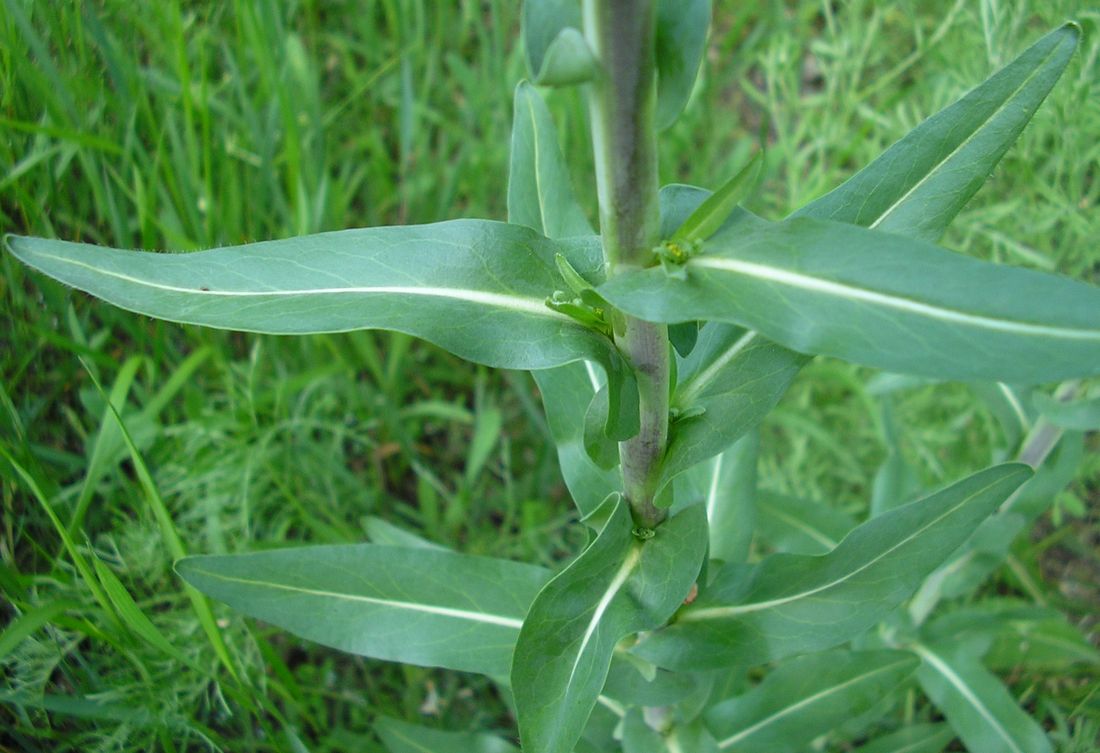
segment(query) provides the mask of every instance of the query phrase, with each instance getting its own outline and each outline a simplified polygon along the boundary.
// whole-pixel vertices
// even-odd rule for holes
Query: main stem
[[[659,241],[658,178],[654,112],[656,101],[654,0],[584,0],[585,36],[600,65],[600,72],[590,87],[589,97],[604,259],[609,276],[644,265]],[[670,360],[667,327],[627,317],[623,334],[616,336],[616,345],[635,371],[640,395],[640,432],[619,446],[625,493],[639,525],[656,526],[665,515],[654,503],[656,477],[666,448],[668,435]]]

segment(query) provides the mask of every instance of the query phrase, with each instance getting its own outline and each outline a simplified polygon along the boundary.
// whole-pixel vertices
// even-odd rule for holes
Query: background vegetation
[[[510,727],[507,707],[486,679],[360,660],[313,646],[215,606],[231,655],[221,663],[172,567],[163,512],[189,552],[211,553],[391,535],[380,519],[466,551],[558,564],[582,543],[529,375],[482,370],[407,337],[365,332],[310,338],[260,337],[170,325],[123,313],[34,275],[0,255],[0,621],[0,750],[377,750],[370,721],[379,713],[454,729]],[[2,0],[0,4],[0,230],[123,246],[186,250],[356,226],[504,216],[512,86],[524,75],[514,0],[444,3],[421,0],[333,0],[134,3]],[[945,106],[1068,16],[1083,22],[1086,37],[1062,81],[971,206],[958,219],[943,244],[969,254],[1057,271],[1099,284],[1100,14],[1070,0],[760,3],[718,2],[705,70],[689,111],[662,141],[662,181],[717,186],[743,162],[764,129],[770,141],[766,180],[749,207],[772,219],[834,186],[929,114]],[[818,358],[764,426],[762,484],[863,516],[877,468],[895,452],[925,488],[940,485],[1003,456],[1006,440],[993,412],[962,385],[901,384],[871,371]],[[986,589],[1054,606],[1095,638],[1100,576],[1100,455],[1095,434],[1077,480]],[[1050,730],[1063,751],[1092,751],[1100,725],[1100,681],[1093,670],[1013,673],[1007,679],[1016,695]],[[593,198],[583,109],[575,92],[549,94],[582,195]],[[155,479],[157,495],[147,493],[108,422],[93,377],[114,395]],[[83,557],[101,564],[99,580],[75,568],[46,511],[59,516]],[[115,606],[106,611],[89,582]]]

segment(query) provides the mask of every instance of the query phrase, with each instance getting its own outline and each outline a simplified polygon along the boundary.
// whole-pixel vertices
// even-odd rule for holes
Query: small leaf
[[[597,289],[613,305],[646,321],[672,323],[701,318],[754,328],[795,351],[830,355],[877,368],[949,379],[992,379],[1035,383],[1100,373],[1100,289],[1053,275],[980,261],[919,241],[827,221],[800,218],[760,228],[747,235],[725,231],[704,244],[704,252],[684,264],[689,280],[680,282],[656,269],[639,270],[616,276]]]
[[[700,323],[692,321],[669,326],[669,338],[673,345],[676,351],[681,357],[686,358],[694,348],[698,338]]]
[[[726,565],[691,606],[684,607],[670,626],[651,635],[634,650],[657,665],[675,669],[708,669],[737,663],[758,664],[800,653],[828,648],[853,638],[885,617],[916,589],[922,578],[959,546],[988,514],[1030,475],[1030,469],[1020,464],[1007,464],[982,471],[924,499],[894,509],[857,527],[830,553],[816,557],[784,554],[772,555],[756,566]]]
[[[537,77],[544,65],[544,59],[551,45],[561,32],[567,28],[580,29],[582,21],[580,4],[579,0],[525,0],[523,4],[522,31],[528,67],[531,78]]]
[[[858,748],[854,753],[940,753],[954,738],[954,734],[946,724],[917,724],[908,726],[894,733],[877,739]]]
[[[755,186],[762,162],[761,153],[757,152],[743,168],[717,191],[709,196],[684,222],[672,236],[672,240],[688,243],[705,240],[713,235],[733,216],[733,212]]]
[[[666,753],[666,748],[662,736],[647,725],[641,708],[633,708],[628,711],[623,721],[623,732],[622,747],[623,753]]]
[[[477,732],[460,732],[440,730],[413,724],[387,717],[375,717],[374,729],[389,753],[519,753],[518,749],[501,738],[489,734]]]
[[[762,541],[778,552],[809,555],[825,554],[835,548],[846,535],[856,526],[856,522],[851,516],[820,501],[806,500],[771,491],[761,490],[756,493],[755,506],[755,531]]]
[[[677,703],[693,692],[698,684],[695,676],[685,673],[674,673],[654,668],[655,676],[651,679],[644,678],[638,668],[628,661],[629,654],[619,654],[612,662],[602,694],[626,706],[667,706]]]
[[[1043,37],[1023,54],[957,102],[922,123],[872,163],[835,190],[799,210],[795,215],[841,221],[924,240],[937,241],[952,219],[982,185],[1007,149],[1011,146],[1062,73],[1077,46],[1080,30],[1075,24],[1067,24]]]
[[[1090,399],[1067,402],[1060,401],[1044,393],[1036,393],[1033,397],[1035,406],[1048,421],[1056,426],[1066,429],[1080,431],[1089,431],[1100,430],[1100,397],[1095,397]]]
[[[605,386],[597,392],[593,397],[584,418],[584,428],[583,437],[585,452],[596,466],[605,470],[613,469],[618,465],[619,459],[618,443],[606,435],[608,403],[608,392]]]
[[[971,753],[1052,753],[1051,745],[1041,727],[1020,708],[1001,682],[979,664],[966,643],[950,648],[917,644],[912,648],[923,661],[916,674],[923,689],[940,710]]]
[[[542,65],[534,79],[536,84],[548,86],[568,86],[583,83],[594,78],[598,70],[598,64],[582,33],[576,28],[569,27],[560,31],[546,50],[542,60]]]
[[[680,501],[702,502],[707,512],[709,535],[709,559],[725,562],[743,562],[747,558],[754,525],[754,500],[756,493],[756,467],[759,448],[759,435],[754,432],[743,437],[723,453],[692,468],[677,479],[675,498]]]
[[[919,664],[911,655],[896,651],[855,652],[838,650],[798,658],[785,663],[769,674],[761,684],[746,694],[720,703],[708,711],[705,717],[708,726],[718,742],[718,749],[742,753],[794,753],[805,750],[814,739],[831,731],[853,717],[867,710],[907,679]]]
[[[188,557],[177,562],[176,571],[195,587],[243,613],[278,626],[304,638],[351,653],[386,660],[505,676],[526,610],[550,575],[541,568],[509,561],[464,555],[442,550],[363,544],[334,546],[313,546],[236,555]]]
[[[702,507],[690,507],[657,527],[655,536],[643,542],[633,535],[629,506],[620,498],[595,542],[539,593],[524,624],[514,655],[512,679],[521,737],[525,753],[569,753],[577,741],[606,680],[615,646],[625,636],[661,625],[682,602],[699,571],[706,546],[706,522]]]
[[[693,89],[705,48],[711,13],[711,0],[658,0],[657,5],[656,55],[658,92],[656,118],[658,128],[663,130],[672,125],[686,105]]]

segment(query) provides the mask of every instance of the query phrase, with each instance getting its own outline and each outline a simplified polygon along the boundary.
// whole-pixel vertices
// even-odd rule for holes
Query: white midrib
[[[709,523],[714,526],[715,518],[720,477],[725,455],[724,453],[717,456],[715,459],[707,495],[705,509]]]
[[[699,256],[688,262],[693,266],[720,270],[778,283],[800,289],[846,299],[870,303],[926,317],[987,330],[1067,340],[1079,340],[1100,342],[1100,329],[1082,329],[1043,325],[1001,319],[944,308],[896,296],[864,289],[762,264],[729,258]]]
[[[202,575],[222,581],[291,592],[309,596],[315,596],[387,607],[501,626],[519,630],[523,625],[523,620],[494,614],[414,602],[402,601],[335,592],[223,575],[199,570]]]
[[[576,672],[591,640],[611,603],[623,585],[638,565],[641,559],[642,547],[637,545],[632,545],[631,549],[598,602],[593,612],[579,646],[566,684],[567,688],[572,686]]]
[[[1017,94],[1030,83],[1032,79],[1042,71],[1042,67],[1053,55],[1060,45],[1055,45],[1045,57],[1014,91],[999,105],[997,109],[976,128],[957,146],[879,216],[869,227],[874,228],[880,224],[922,186],[938,174],[941,168],[973,141],[978,135],[1012,103]]]
[[[1004,479],[998,479],[985,487],[976,491],[891,547],[857,568],[830,582],[808,590],[777,599],[741,605],[706,608],[686,612],[679,618],[680,622],[696,621],[725,618],[778,607],[791,602],[810,597],[839,585],[882,560],[898,549],[904,546],[941,521],[953,514],[975,497],[983,493],[990,488]]]
[[[759,730],[797,711],[856,684],[869,679],[878,674],[894,669],[900,662],[883,666],[816,693],[788,706],[729,737],[724,739],[718,743],[719,749],[729,748],[745,738],[754,734]]]
[[[990,711],[972,691],[962,678],[958,676],[950,666],[925,646],[918,644],[910,648],[929,664],[947,680],[975,709],[1007,744],[1009,750],[1013,753],[1023,753],[1021,748]]]
[[[684,384],[683,388],[677,391],[676,400],[677,404],[683,406],[690,404],[713,380],[721,370],[727,366],[736,356],[747,348],[757,335],[755,331],[749,331],[740,337],[724,352],[703,370]]]
[[[276,297],[291,297],[326,295],[364,295],[375,294],[408,295],[443,298],[472,302],[573,323],[572,318],[548,308],[543,300],[476,290],[430,286],[356,286],[265,291],[250,291],[204,290],[193,287],[181,287],[147,280],[111,270],[106,270],[75,259],[40,253],[39,257],[86,269],[100,275],[117,279],[132,284],[162,291],[192,295],[227,298]]]

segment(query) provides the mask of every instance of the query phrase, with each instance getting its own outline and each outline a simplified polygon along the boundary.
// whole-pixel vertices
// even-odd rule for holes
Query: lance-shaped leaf
[[[896,732],[877,739],[858,748],[856,753],[940,753],[955,736],[947,724],[918,724],[908,726]]]
[[[840,542],[856,525],[856,521],[849,515],[823,502],[798,498],[771,491],[758,490],[755,500],[755,534],[777,552],[812,555],[824,554],[835,548]]]
[[[493,735],[477,732],[462,732],[439,730],[385,717],[380,717],[375,720],[374,729],[389,753],[485,753],[518,753],[518,749],[501,738]]]
[[[1021,709],[998,678],[981,666],[968,643],[961,643],[951,648],[918,644],[912,648],[923,661],[916,675],[926,694],[932,699],[971,753],[1051,753],[1051,745],[1041,727]]]
[[[65,283],[133,311],[173,321],[254,332],[296,334],[373,328],[394,330],[424,338],[464,358],[491,366],[528,369],[551,367],[583,358],[604,360],[602,337],[544,305],[549,294],[566,286],[555,266],[554,255],[566,251],[581,270],[601,267],[597,241],[575,241],[568,249],[525,228],[491,221],[459,220],[429,225],[348,230],[185,254],[139,253],[53,240],[8,236],[8,247],[23,262]]]
[[[691,467],[724,451],[746,433],[756,427],[778,402],[808,358],[778,345],[756,332],[721,323],[708,323],[700,331],[696,346],[680,366],[677,386],[672,397],[672,407],[681,415],[670,426],[668,448],[661,471],[660,486],[664,486],[676,476]]]
[[[832,551],[819,557],[777,553],[752,568],[737,564],[723,568],[692,605],[684,608],[670,626],[650,636],[634,650],[659,665],[677,669],[703,669],[736,663],[757,664],[837,645],[852,638],[884,618],[917,588],[922,578],[960,545],[990,512],[1032,474],[1029,468],[1020,464],[1007,464],[982,471],[922,500],[893,509],[857,527]]]
[[[719,750],[741,753],[792,753],[805,750],[811,741],[871,707],[903,682],[917,667],[918,661],[907,653],[895,651],[854,652],[838,650],[798,658],[784,664],[767,676],[761,684],[746,694],[720,703],[708,711],[705,717],[707,724],[717,740]]]
[[[711,15],[711,0],[658,0],[656,38],[657,94],[656,120],[658,128],[663,129],[673,124],[687,103],[693,88],[704,52]]]
[[[799,210],[795,215],[841,221],[921,239],[936,241],[953,218],[978,189],[1036,111],[1065,68],[1081,36],[1077,25],[1067,24],[1040,39],[1023,54],[956,103],[923,122],[871,164],[835,190]]]
[[[704,244],[705,252],[685,263],[686,279],[678,279],[655,267],[618,276],[598,288],[607,301],[646,321],[671,323],[697,319],[723,321],[750,327],[796,351],[825,354],[884,369],[950,379],[994,379],[1036,383],[1100,373],[1100,289],[1054,275],[980,261],[919,241],[833,222],[798,218],[762,227],[746,236],[726,231]]]
[[[521,82],[515,92],[508,197],[508,222],[530,227],[550,238],[593,235],[592,227],[575,198],[566,165],[561,151],[552,117],[538,92],[529,83]]]
[[[544,59],[555,39],[567,28],[580,29],[582,24],[580,0],[526,0],[523,4],[522,32],[529,72],[532,78],[538,77],[544,66]]]
[[[607,676],[615,646],[624,636],[661,626],[686,597],[699,572],[706,546],[706,513],[697,505],[682,511],[658,527],[651,538],[633,535],[629,506],[621,499],[607,502],[615,505],[599,536],[569,567],[549,582],[534,601],[517,643],[511,675],[523,748],[528,753],[568,753],[579,738]]]
[[[364,544],[304,547],[226,556],[201,556],[179,560],[176,571],[193,586],[245,614],[269,622],[299,636],[340,650],[374,658],[506,677],[512,652],[527,609],[550,575],[545,569],[509,561],[465,555],[442,550]]]

